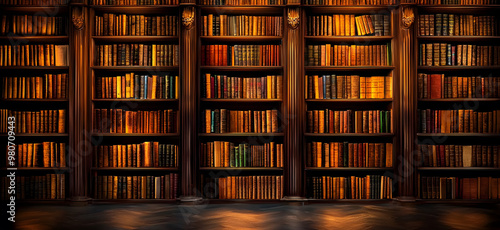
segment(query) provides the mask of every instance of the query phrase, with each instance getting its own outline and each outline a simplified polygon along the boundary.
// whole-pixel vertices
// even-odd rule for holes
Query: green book
[[[233,143],[230,143],[230,167],[236,167],[235,162],[235,152],[236,152],[238,147],[234,147]]]

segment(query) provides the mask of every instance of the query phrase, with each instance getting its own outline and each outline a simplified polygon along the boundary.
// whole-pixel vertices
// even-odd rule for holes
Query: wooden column
[[[415,191],[414,187],[416,180],[416,173],[414,153],[416,141],[416,125],[417,121],[416,112],[416,108],[417,104],[415,78],[416,71],[414,50],[414,29],[413,25],[414,19],[414,5],[404,3],[400,9],[401,21],[401,27],[399,40],[401,45],[400,50],[400,76],[401,78],[399,87],[401,99],[401,121],[400,126],[402,130],[400,134],[402,157],[399,167],[399,181],[400,201],[415,201]]]
[[[86,204],[89,199],[89,172],[91,165],[91,158],[90,152],[91,148],[90,139],[90,129],[86,129],[91,126],[87,111],[89,86],[88,81],[88,64],[89,60],[88,55],[88,33],[90,33],[88,26],[88,9],[83,2],[72,2],[70,5],[70,17],[71,21],[69,38],[70,40],[70,49],[69,53],[70,65],[70,77],[73,73],[74,84],[73,95],[70,96],[70,102],[68,114],[69,120],[69,136],[68,163],[70,168],[69,179],[69,197],[72,204]]]
[[[303,108],[303,91],[301,81],[301,65],[303,64],[301,58],[303,56],[301,35],[300,16],[300,8],[294,4],[286,9],[287,24],[285,30],[286,39],[284,40],[285,56],[285,74],[286,78],[285,83],[284,108],[283,115],[285,127],[285,150],[286,154],[285,177],[285,181],[284,200],[291,201],[295,200],[299,201],[303,200],[302,177],[303,173],[302,164],[302,138],[304,119]]]
[[[195,17],[196,13],[195,8],[192,3],[181,3],[182,19],[180,54],[181,65],[180,69],[181,81],[181,101],[180,114],[181,124],[180,128],[181,148],[181,194],[180,199],[184,202],[190,202],[199,200],[200,198],[196,196],[196,169],[195,165],[196,145],[196,118],[196,98],[197,94],[196,89],[196,64],[197,60],[196,37],[196,22]]]

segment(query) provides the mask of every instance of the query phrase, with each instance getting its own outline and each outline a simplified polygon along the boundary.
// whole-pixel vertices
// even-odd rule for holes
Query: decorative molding
[[[294,9],[290,9],[292,10],[289,10],[287,19],[288,21],[288,25],[293,29],[297,29],[300,23],[300,18],[298,10]]]
[[[408,29],[411,27],[414,21],[414,12],[413,8],[409,7],[404,7],[403,10],[402,20],[402,24],[403,28],[407,30]]]
[[[193,26],[195,21],[195,18],[194,7],[185,7],[182,13],[182,22],[184,27],[188,30],[189,30],[194,27]]]
[[[74,26],[76,30],[82,30],[84,26],[84,17],[81,15],[77,17],[74,15],[73,14],[72,21]]]

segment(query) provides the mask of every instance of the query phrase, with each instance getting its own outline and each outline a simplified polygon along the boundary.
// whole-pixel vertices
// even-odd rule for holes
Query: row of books
[[[429,74],[419,73],[417,78],[418,90],[418,97],[421,98],[437,99],[444,98],[496,98],[500,97],[500,78],[496,77],[469,76],[465,77],[457,76],[446,76],[443,74]]]
[[[500,110],[495,110],[486,112],[458,109],[460,110],[444,110],[420,109],[417,111],[418,117],[418,132],[423,133],[500,133]]]
[[[226,75],[211,75],[209,72],[202,76],[201,83],[201,90],[202,98],[228,98],[235,99],[239,98],[250,99],[282,99],[282,75],[269,75],[262,77],[230,77]]]
[[[358,177],[354,176],[346,177],[336,177],[326,176],[316,177],[318,176],[308,177],[306,182],[308,190],[308,196],[313,199],[392,199],[393,188],[392,185],[393,183],[391,178],[387,176],[373,175],[368,175],[365,177]]]
[[[175,44],[120,44],[98,45],[96,47],[96,66],[130,66],[134,65],[139,66],[179,66],[179,47]]]
[[[466,44],[457,45],[444,43],[428,43],[419,45],[419,65],[422,66],[496,66],[500,64],[500,46],[486,46]]]
[[[54,110],[24,111],[15,111],[7,109],[0,109],[0,133],[8,133],[8,117],[15,116],[15,129],[16,133],[66,133],[66,109]]]
[[[17,145],[17,166],[20,167],[66,167],[66,143],[46,142],[40,143],[23,143]]]
[[[176,199],[178,196],[178,173],[171,173],[160,176],[118,176],[114,175],[102,176],[96,176],[94,187],[95,198],[98,199]]]
[[[101,133],[144,133],[148,134],[159,133],[173,133],[177,132],[177,111],[170,109],[166,110],[148,111],[131,111],[120,109],[94,109],[94,132]]]
[[[305,0],[305,4],[312,5],[334,5],[338,6],[340,5],[344,6],[355,5],[393,5],[397,3],[397,1],[395,0]]]
[[[38,15],[3,15],[0,19],[0,35],[16,34],[21,35],[66,35],[66,18],[62,17],[50,17]]]
[[[156,16],[138,15],[104,13],[102,16],[96,15],[95,18],[95,22],[94,35],[99,36],[177,36],[178,32],[178,17],[171,15]]]
[[[214,109],[206,109],[204,113],[202,113],[201,118],[202,123],[201,127],[203,133],[275,133],[279,132],[278,110],[272,109],[274,110],[256,111],[247,110],[245,111],[240,110]]]
[[[391,65],[391,53],[390,44],[384,45],[337,45],[327,44],[325,45],[307,45],[305,55],[306,65],[309,66],[387,66]]]
[[[211,190],[204,190],[204,196],[210,199],[247,199],[251,200],[255,199],[260,200],[275,200],[283,198],[283,176],[273,176],[257,175],[255,176],[231,176],[212,179],[210,178],[202,179],[207,187],[214,188]]]
[[[0,66],[68,66],[68,45],[40,44],[35,45],[0,45]]]
[[[327,109],[325,110],[311,110],[307,111],[307,132],[310,133],[392,133],[392,128],[391,121],[392,111],[373,110],[357,111],[348,110],[346,111],[335,111]]]
[[[482,199],[496,199],[500,198],[500,187],[499,178],[485,177],[469,178],[447,177],[421,177],[420,188],[420,197],[423,199],[462,199],[466,200],[473,199],[471,200]]]
[[[446,14],[425,14],[419,16],[419,35],[422,36],[494,36],[498,34],[498,24],[495,16],[485,16]]]
[[[330,75],[306,75],[306,99],[375,99],[392,98],[392,74],[385,76],[368,76],[368,77],[356,75],[345,76],[332,74]]]
[[[15,196],[17,200],[36,199],[53,199],[64,200],[66,197],[66,191],[65,174],[46,174],[39,176],[20,176],[18,175],[14,178],[16,179],[15,190]],[[11,178],[7,177],[2,177],[1,180],[2,188],[8,188],[11,182]],[[12,194],[8,194],[8,189],[1,189],[2,200],[9,200]]]
[[[238,15],[216,15],[211,14],[202,16],[202,21],[203,25],[201,29],[201,35],[204,36],[282,36],[283,18],[280,16],[260,16]]]
[[[103,77],[96,77],[95,80],[96,88],[95,86],[96,99],[120,99],[124,98],[137,99],[178,99],[178,84],[179,80],[178,76],[170,75],[142,75],[131,73],[126,73],[125,76]]]
[[[22,5],[41,6],[52,6],[65,5],[69,3],[69,0],[1,0],[0,3],[0,5]]]
[[[392,167],[393,151],[392,143],[359,143],[337,142],[324,143],[322,142],[309,142],[307,145],[307,156],[306,163],[307,167],[378,167],[376,168]]]
[[[64,73],[60,74],[44,74],[43,76],[17,77],[5,77],[2,79],[3,83],[2,98],[7,99],[63,99],[67,98],[68,74]]]
[[[281,45],[201,45],[201,65],[212,66],[281,66]]]
[[[361,15],[357,16],[353,14],[336,14],[332,15],[326,15],[308,16],[307,21],[307,36],[361,36],[367,35],[384,36],[391,36],[390,15],[386,14],[384,15],[380,14],[370,15]]]
[[[266,143],[263,145],[251,145],[247,143],[240,143],[240,144],[222,141],[215,141],[213,142],[201,143],[200,157],[201,161],[200,163],[202,167],[283,167],[283,144],[278,144],[274,142]]]
[[[420,144],[418,147],[418,155],[421,166],[426,167],[500,167],[499,154],[499,150],[500,146],[474,145],[424,145]]]
[[[202,5],[227,5],[231,6],[244,5],[282,5],[284,4],[284,0],[201,0],[200,3]]]
[[[499,4],[500,2],[497,0],[416,0],[416,3],[420,5],[482,5]]]
[[[179,4],[179,0],[92,0],[91,3],[93,5],[177,5]]]
[[[93,146],[94,159],[94,166],[97,167],[178,167],[178,146],[170,144],[161,144],[158,142],[144,142],[138,144],[116,145],[105,145]]]

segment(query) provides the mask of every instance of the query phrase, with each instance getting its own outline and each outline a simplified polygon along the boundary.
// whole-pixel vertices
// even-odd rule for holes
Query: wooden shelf
[[[51,16],[62,15],[67,14],[68,10],[68,6],[64,5],[58,6],[43,6],[21,5],[16,5],[14,6],[10,5],[11,6],[0,5],[0,12],[19,13],[23,13],[34,14],[42,12],[51,12]]]
[[[41,102],[51,102],[49,103],[58,102],[67,102],[70,100],[66,99],[0,99],[0,101],[7,102]]]
[[[445,98],[443,99],[418,99],[419,102],[454,102],[452,103],[461,102],[467,102],[471,101],[484,102],[500,102],[500,98]]]
[[[273,167],[200,167],[200,170],[203,171],[240,171],[238,170],[245,171],[283,171],[283,168]]]
[[[468,200],[460,199],[417,199],[416,202],[418,203],[437,204],[495,204],[500,202],[500,199],[480,199],[474,200],[466,199]]]
[[[493,13],[493,14],[497,13],[500,9],[500,5],[417,5],[418,9],[420,13],[445,13],[468,14],[478,14]]]
[[[268,137],[271,136],[284,136],[284,133],[199,133],[198,136],[203,137],[245,137],[264,136]]]
[[[17,171],[56,171],[54,172],[61,171],[69,171],[69,168],[67,167],[16,167]],[[8,170],[8,168],[16,168],[14,167],[5,167],[1,169],[4,170]]]
[[[467,43],[474,42],[479,42],[498,41],[500,40],[500,36],[417,36],[417,40],[425,42],[426,41],[436,41],[457,42],[469,42]]]
[[[15,136],[18,137],[68,137],[68,134],[66,133],[16,133]],[[1,133],[0,136],[4,137],[8,135],[4,133]]]
[[[256,71],[260,72],[271,71],[282,71],[284,67],[280,66],[201,66],[200,68],[201,70],[210,71]]]
[[[323,103],[371,103],[382,102],[386,102],[388,103],[393,101],[393,99],[306,99],[306,102]]]
[[[304,136],[309,137],[392,137],[395,135],[392,133],[305,133]]]
[[[67,66],[0,66],[0,69],[5,70],[45,70],[49,71],[52,70],[69,70],[69,67]]]
[[[179,135],[179,133],[163,133],[159,134],[155,133],[151,134],[137,133],[92,133],[92,136],[95,137],[101,136],[104,137],[178,137]]]
[[[482,133],[417,133],[417,136],[420,137],[483,137],[496,138],[500,138],[500,134]]]
[[[97,42],[167,42],[178,41],[180,37],[176,36],[92,36],[92,39]]]
[[[211,102],[230,103],[277,103],[282,102],[282,99],[217,99],[213,98],[207,99],[208,98],[203,98],[199,100],[203,102]]]
[[[389,41],[393,39],[395,37],[391,36],[305,36],[305,40],[312,42],[349,42],[347,43],[362,42],[370,41],[372,42],[385,41]]]
[[[69,41],[69,37],[67,36],[54,36],[34,35],[25,35],[27,36],[21,35],[18,35],[14,36],[0,36],[0,42],[6,42],[15,41],[13,42],[19,41],[23,41],[39,43],[53,43],[57,44],[70,42]]]
[[[93,70],[97,70],[116,71],[138,71],[157,72],[178,71],[180,67],[176,66],[168,67],[162,66],[95,66],[91,67]]]
[[[492,167],[419,167],[418,170],[425,171],[500,171],[500,168]]]
[[[418,70],[440,71],[454,71],[473,70],[500,70],[500,66],[417,66]]]
[[[267,6],[200,6],[201,12],[203,14],[218,14],[216,15],[225,14],[234,15],[234,14],[257,15],[262,15],[260,16],[269,15],[278,15],[283,16],[283,11],[284,5],[269,5]]]
[[[283,40],[281,36],[200,36],[200,37],[202,41],[213,42],[266,42],[279,41]]]
[[[382,13],[387,12],[387,13],[392,9],[396,8],[398,6],[396,5],[371,6],[367,5],[368,6],[341,6],[319,5],[302,5],[305,9],[315,14],[341,13],[375,13],[373,12]]]
[[[366,167],[306,167],[305,170],[308,171],[390,171],[395,170],[392,168],[386,168]]]
[[[98,102],[151,102],[149,103],[158,102],[177,102],[180,100],[178,99],[138,99],[126,98],[124,99],[94,99],[91,101]]]
[[[177,199],[94,199],[90,202],[95,203],[176,203],[177,201]]]
[[[393,70],[396,68],[393,66],[306,66],[305,69],[307,71],[365,71],[384,70]]]
[[[178,171],[178,168],[174,167],[92,167],[91,170],[96,171]]]
[[[391,199],[307,199],[306,203],[307,202],[316,203],[322,202],[320,203],[384,203],[393,202],[393,200]]]
[[[127,6],[105,5],[93,5],[89,6],[97,12],[102,13],[108,13],[131,14],[153,14],[178,13],[179,5],[133,5]]]
[[[282,202],[281,199],[203,199],[206,200],[208,203],[213,204],[221,204],[240,203],[278,203]]]

